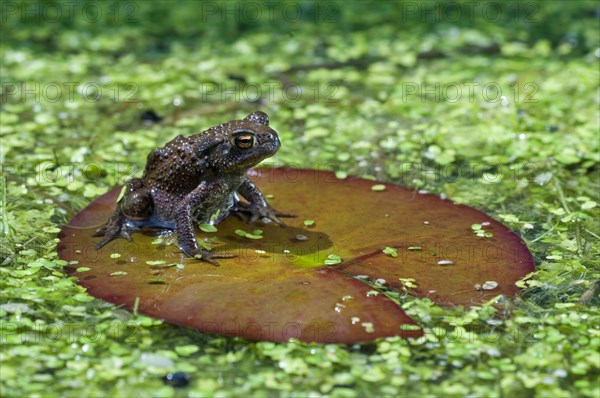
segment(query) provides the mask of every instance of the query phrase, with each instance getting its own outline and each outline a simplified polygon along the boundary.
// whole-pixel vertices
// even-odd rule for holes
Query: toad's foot
[[[96,244],[96,249],[99,249],[111,241],[117,238],[124,238],[130,241],[132,240],[131,235],[132,232],[136,232],[140,230],[138,227],[125,222],[125,218],[119,209],[118,209],[108,222],[103,228],[97,230],[93,235],[96,237],[101,236],[104,238]]]
[[[221,258],[233,258],[238,256],[232,253],[211,253],[205,250],[198,248],[185,248],[180,246],[181,250],[190,257],[198,259],[209,263],[215,266],[221,265],[214,259]]]
[[[232,211],[236,216],[248,221],[248,223],[252,223],[259,219],[266,219],[275,223],[282,227],[286,227],[285,223],[278,218],[280,217],[297,217],[297,215],[290,213],[285,213],[274,209],[269,206],[262,206],[255,204],[246,204],[242,202],[238,202]]]

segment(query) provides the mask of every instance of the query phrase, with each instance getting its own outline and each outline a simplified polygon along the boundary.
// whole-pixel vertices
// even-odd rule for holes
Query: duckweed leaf
[[[389,247],[385,247],[382,251],[386,254],[392,257],[397,257],[398,255],[397,250],[394,248]]]
[[[154,260],[149,260],[145,262],[147,263],[146,264],[155,266],[156,265],[164,265],[166,262],[163,260],[158,260],[152,261]]]
[[[217,228],[213,225],[209,224],[201,224],[199,227],[200,230],[208,233],[217,232]]]
[[[66,269],[93,296],[136,310],[140,313],[207,332],[259,340],[286,341],[291,338],[326,343],[354,343],[387,336],[419,337],[423,333],[398,305],[375,287],[366,284],[355,276],[366,275],[370,280],[386,279],[386,287],[407,290],[406,281],[411,280],[410,291],[443,304],[478,304],[496,295],[517,293],[515,282],[534,270],[532,258],[521,239],[505,227],[479,211],[430,195],[422,195],[388,183],[384,191],[372,192],[372,181],[351,177],[341,180],[329,172],[289,169],[258,169],[248,173],[261,189],[274,195],[271,205],[280,210],[297,214],[298,218],[286,220],[288,228],[281,228],[273,224],[263,226],[252,234],[244,231],[248,226],[232,216],[219,224],[214,251],[238,254],[236,258],[220,260],[219,267],[187,257],[174,245],[163,246],[153,245],[157,232],[134,233],[132,243],[119,238],[97,251],[92,233],[106,222],[114,210],[121,189],[117,188],[96,200],[71,220],[60,232],[59,256],[66,261],[78,261],[80,266],[66,265]],[[493,232],[493,238],[484,240],[474,235],[471,225],[489,222],[485,229]],[[474,285],[496,280],[499,285],[490,291],[473,289]],[[317,216],[320,222],[308,230],[303,220]],[[452,267],[436,265],[443,260],[453,261]],[[113,253],[122,254],[118,262],[111,258]],[[83,273],[76,272],[82,266],[90,269]],[[260,239],[238,239],[249,235]],[[296,239],[300,233],[307,239]],[[398,257],[390,256],[394,249]]]
[[[333,254],[329,254],[331,255],[328,255],[324,262],[325,265],[333,265],[338,264],[342,262],[342,258],[340,256]]]

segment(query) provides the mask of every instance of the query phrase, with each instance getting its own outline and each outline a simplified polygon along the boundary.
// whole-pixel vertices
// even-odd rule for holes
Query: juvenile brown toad
[[[131,179],[127,184],[115,212],[106,225],[94,234],[103,237],[97,245],[98,249],[114,239],[121,237],[131,240],[131,233],[139,231],[141,227],[156,227],[176,230],[179,248],[188,255],[217,265],[215,258],[234,257],[230,254],[212,254],[200,248],[195,236],[194,223],[204,223],[217,224],[233,212],[248,215],[251,223],[260,218],[272,221],[283,227],[286,225],[277,217],[290,217],[294,215],[280,212],[270,207],[262,193],[246,176],[247,170],[275,153],[281,147],[277,132],[269,127],[269,118],[265,113],[257,111],[240,120],[235,120],[209,129],[199,134],[188,137],[178,136],[161,148],[157,148],[148,155],[147,162],[142,178]],[[241,201],[239,194],[248,202]]]

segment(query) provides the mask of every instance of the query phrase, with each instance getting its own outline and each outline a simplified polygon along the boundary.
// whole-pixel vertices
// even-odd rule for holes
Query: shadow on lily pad
[[[288,229],[272,225],[247,224],[231,216],[220,224],[216,233],[198,232],[198,239],[210,238],[215,250],[238,254],[237,258],[221,260],[219,267],[188,258],[179,251],[173,235],[157,239],[158,232],[134,233],[132,243],[118,238],[97,251],[92,233],[108,219],[113,211],[121,188],[116,188],[95,201],[74,217],[60,232],[59,256],[65,260],[79,262],[66,268],[94,296],[131,309],[138,298],[140,313],[210,333],[243,337],[254,340],[286,341],[291,338],[324,343],[356,343],[389,336],[420,337],[422,332],[397,304],[357,278],[382,279],[392,288],[400,288],[402,279],[415,279],[413,293],[445,305],[480,304],[498,295],[512,296],[518,291],[515,282],[534,270],[533,260],[523,241],[506,227],[481,212],[432,195],[422,195],[392,184],[373,190],[375,182],[357,178],[337,179],[331,172],[282,168],[252,170],[249,174],[265,194],[274,196],[269,201],[274,207],[300,216],[288,221]],[[263,231],[259,239],[240,236],[239,229],[251,234],[256,228]],[[471,228],[473,224],[481,225],[479,234]]]

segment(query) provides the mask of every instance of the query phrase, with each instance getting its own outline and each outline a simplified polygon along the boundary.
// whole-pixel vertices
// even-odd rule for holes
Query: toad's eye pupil
[[[243,134],[245,135],[240,135],[235,138],[235,144],[238,148],[242,149],[246,149],[252,147],[254,144],[254,136],[249,134]]]

